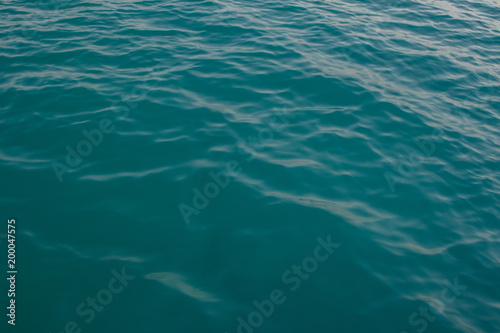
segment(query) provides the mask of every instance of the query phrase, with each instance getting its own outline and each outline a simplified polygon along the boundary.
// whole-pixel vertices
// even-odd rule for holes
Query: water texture
[[[2,283],[2,328],[18,332],[346,332],[409,333],[500,332],[500,112],[500,4],[494,0],[301,1],[132,1],[4,1],[0,1],[0,89],[1,261],[7,261],[7,219],[16,218],[17,242],[16,326],[6,324],[7,282]]]

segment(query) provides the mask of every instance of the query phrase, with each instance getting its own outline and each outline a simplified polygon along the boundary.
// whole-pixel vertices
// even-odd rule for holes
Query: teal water
[[[7,219],[16,219],[16,326],[6,324],[7,282],[2,283],[2,331],[11,332],[345,332],[349,333],[500,332],[500,132],[500,4],[494,0],[308,1],[73,1],[1,1],[0,6],[0,157],[1,193],[0,258],[3,277],[7,270]]]

